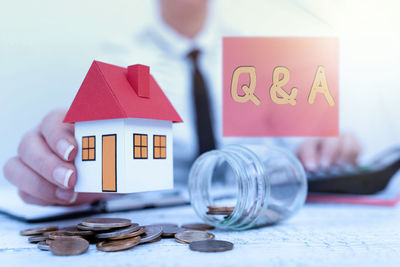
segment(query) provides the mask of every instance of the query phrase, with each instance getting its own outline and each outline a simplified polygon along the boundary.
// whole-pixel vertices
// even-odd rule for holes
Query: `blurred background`
[[[93,59],[99,58],[115,48],[113,44],[132,37],[143,30],[157,15],[157,1],[121,0],[107,1],[103,0],[67,1],[62,0],[54,1],[49,0],[23,1],[3,1],[0,11],[0,119],[1,126],[0,151],[0,166],[15,153],[20,138],[27,130],[35,126],[50,109],[61,107],[69,107]],[[282,0],[276,1],[254,0],[215,0],[211,2],[214,14],[222,24],[237,35],[250,36],[338,36],[340,40],[340,126],[343,131],[353,131],[360,139],[364,148],[362,160],[367,159],[383,149],[400,143],[400,80],[400,20],[397,14],[400,7],[400,3],[393,0],[370,1],[346,0]]]

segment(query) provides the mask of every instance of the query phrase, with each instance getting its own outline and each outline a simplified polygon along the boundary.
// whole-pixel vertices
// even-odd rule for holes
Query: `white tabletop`
[[[30,244],[26,238],[19,235],[20,230],[37,225],[28,224],[12,220],[4,216],[0,216],[0,266],[119,266],[225,266],[257,266],[349,266],[400,266],[400,207],[393,208],[360,206],[308,204],[297,215],[288,221],[275,226],[238,232],[214,230],[216,238],[233,242],[235,247],[232,251],[217,253],[204,253],[192,251],[185,245],[178,243],[171,239],[139,246],[127,251],[111,253],[107,253],[96,250],[95,246],[91,245],[88,252],[82,255],[66,257],[54,256],[49,251],[40,251],[35,244]],[[184,223],[199,221],[190,206],[172,208],[152,209],[112,214],[106,216],[129,218],[141,224],[147,224],[163,222]],[[56,223],[62,226],[69,226],[80,220],[70,220]]]

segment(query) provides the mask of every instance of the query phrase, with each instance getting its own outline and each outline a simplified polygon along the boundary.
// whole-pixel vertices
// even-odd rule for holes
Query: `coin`
[[[179,232],[176,234],[175,235],[175,240],[180,243],[187,244],[189,244],[195,241],[208,240],[213,239],[215,238],[214,234],[208,232],[195,230],[184,230],[186,231]]]
[[[50,233],[49,233],[48,237],[49,239],[53,239],[53,240],[58,238],[68,236],[65,232],[66,231],[60,230],[58,231],[54,231]]]
[[[139,224],[135,223],[130,226],[125,228],[117,228],[119,229],[114,231],[102,233],[96,234],[96,237],[99,238],[107,238],[116,237],[134,232],[140,229],[140,228]]]
[[[183,228],[171,226],[166,226],[168,227],[163,227],[162,230],[163,230],[162,237],[174,237],[175,234],[184,230]]]
[[[162,228],[160,226],[156,226],[148,225],[144,227],[146,231],[141,237],[140,243],[146,243],[151,241],[161,236],[162,232]]]
[[[64,233],[69,236],[90,236],[94,235],[94,232],[89,230],[80,230],[75,227],[75,229],[64,229]]]
[[[184,224],[180,227],[187,229],[194,230],[198,230],[202,231],[215,229],[215,227],[207,224],[199,223],[191,223],[189,224]]]
[[[77,224],[77,228],[78,230],[89,231],[98,232],[102,232],[114,229],[116,228],[110,227],[89,227],[81,224]]]
[[[192,242],[189,246],[190,249],[195,251],[208,252],[220,252],[230,250],[234,249],[233,248],[233,243],[227,241],[217,240],[201,240],[203,241],[198,241]]]
[[[145,233],[145,228],[143,227],[138,230],[137,231],[122,235],[114,237],[111,237],[107,239],[109,240],[118,240],[130,238],[141,235],[141,234]]]
[[[101,227],[99,228],[106,227],[116,228],[130,226],[131,224],[131,220],[127,219],[117,218],[90,218],[81,222],[81,224],[90,227]]]
[[[206,207],[210,210],[208,211],[215,212],[213,211],[218,212],[234,212],[232,211],[236,208],[234,206],[230,207],[224,206],[208,206]]]
[[[147,244],[151,243],[155,243],[161,241],[162,240],[161,236],[157,238],[148,242],[147,243]]]
[[[54,255],[62,256],[77,255],[81,254],[87,251],[87,250],[89,246],[89,242],[86,240],[80,237],[59,237],[51,242],[50,247],[51,250]]]
[[[37,244],[37,245],[40,250],[50,251],[48,250],[50,250],[50,246],[44,241],[42,241]]]
[[[173,223],[158,223],[156,224],[151,224],[151,226],[159,226],[163,228],[166,227],[178,227],[178,225]]]
[[[48,238],[47,237],[42,235],[38,235],[36,236],[32,236],[28,238],[28,241],[31,243],[37,243],[43,241],[44,241]]]
[[[122,240],[110,241],[105,241],[99,242],[96,246],[97,249],[101,251],[108,252],[112,252],[130,249],[131,248],[139,244],[140,240],[140,236],[138,236],[131,238]]]
[[[20,235],[24,236],[28,236],[37,235],[41,234],[45,232],[54,231],[60,229],[56,226],[49,226],[45,227],[33,228],[20,231]]]

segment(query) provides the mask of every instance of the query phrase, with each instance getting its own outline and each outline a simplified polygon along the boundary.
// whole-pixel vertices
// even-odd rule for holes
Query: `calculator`
[[[312,172],[307,172],[308,186],[308,191],[318,193],[354,194],[362,195],[367,194],[374,194],[385,189],[390,180],[397,172],[400,168],[400,147],[384,151],[368,164],[363,166],[357,166],[349,165],[342,167],[333,167],[329,169]]]

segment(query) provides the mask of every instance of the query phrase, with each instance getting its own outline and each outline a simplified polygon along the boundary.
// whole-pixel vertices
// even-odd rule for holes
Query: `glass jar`
[[[189,175],[189,192],[191,204],[198,216],[205,222],[219,228],[240,230],[277,223],[288,218],[297,212],[305,202],[307,191],[307,182],[305,172],[299,160],[289,152],[277,147],[249,145],[231,145],[219,150],[215,150],[204,153],[194,162]],[[217,214],[210,212],[209,207],[231,207],[234,211]]]

